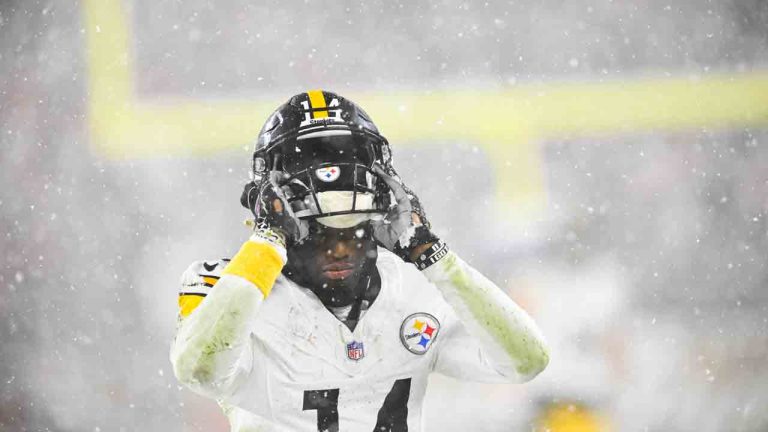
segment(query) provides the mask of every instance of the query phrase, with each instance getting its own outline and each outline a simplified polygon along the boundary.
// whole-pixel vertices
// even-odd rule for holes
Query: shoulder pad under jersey
[[[179,303],[180,313],[182,317],[186,317],[199,305],[203,298],[207,296],[211,289],[221,277],[223,270],[231,259],[226,258],[217,260],[197,261],[192,263],[182,275],[179,293]]]

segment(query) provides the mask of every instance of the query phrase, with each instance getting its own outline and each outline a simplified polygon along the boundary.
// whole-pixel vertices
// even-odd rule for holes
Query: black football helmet
[[[278,186],[289,189],[289,200],[299,218],[313,220],[337,228],[345,228],[386,213],[391,201],[389,188],[372,169],[374,164],[380,164],[385,171],[394,174],[389,144],[363,109],[348,99],[331,92],[320,90],[312,90],[294,96],[270,115],[262,129],[255,144],[252,163],[252,183],[254,187],[269,179],[268,173],[274,171],[283,172]],[[244,191],[243,205],[247,207],[247,198]]]

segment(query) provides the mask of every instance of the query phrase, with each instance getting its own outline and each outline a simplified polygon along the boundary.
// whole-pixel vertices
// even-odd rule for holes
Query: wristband
[[[447,244],[441,240],[437,240],[434,244],[415,259],[414,263],[419,270],[424,270],[446,256],[449,250]]]

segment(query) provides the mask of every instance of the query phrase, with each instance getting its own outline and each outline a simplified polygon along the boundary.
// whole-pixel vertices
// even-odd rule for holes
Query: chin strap
[[[366,269],[368,276],[365,284],[360,284],[359,286],[364,288],[359,289],[356,296],[351,309],[345,321],[345,323],[352,332],[355,328],[360,319],[362,312],[362,305],[370,289],[373,281],[373,286],[380,285],[380,276],[374,264],[371,269]],[[372,302],[371,298],[368,305]]]

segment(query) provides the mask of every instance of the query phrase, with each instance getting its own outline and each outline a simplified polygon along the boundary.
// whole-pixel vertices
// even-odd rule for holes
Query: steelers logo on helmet
[[[425,354],[433,344],[438,335],[440,327],[439,321],[433,315],[423,312],[419,312],[406,317],[400,327],[400,338],[402,343],[407,350],[414,354],[421,355]]]
[[[322,167],[315,170],[315,174],[317,178],[324,182],[329,183],[337,180],[340,176],[341,171],[340,167],[336,166],[329,166],[325,167]]]

